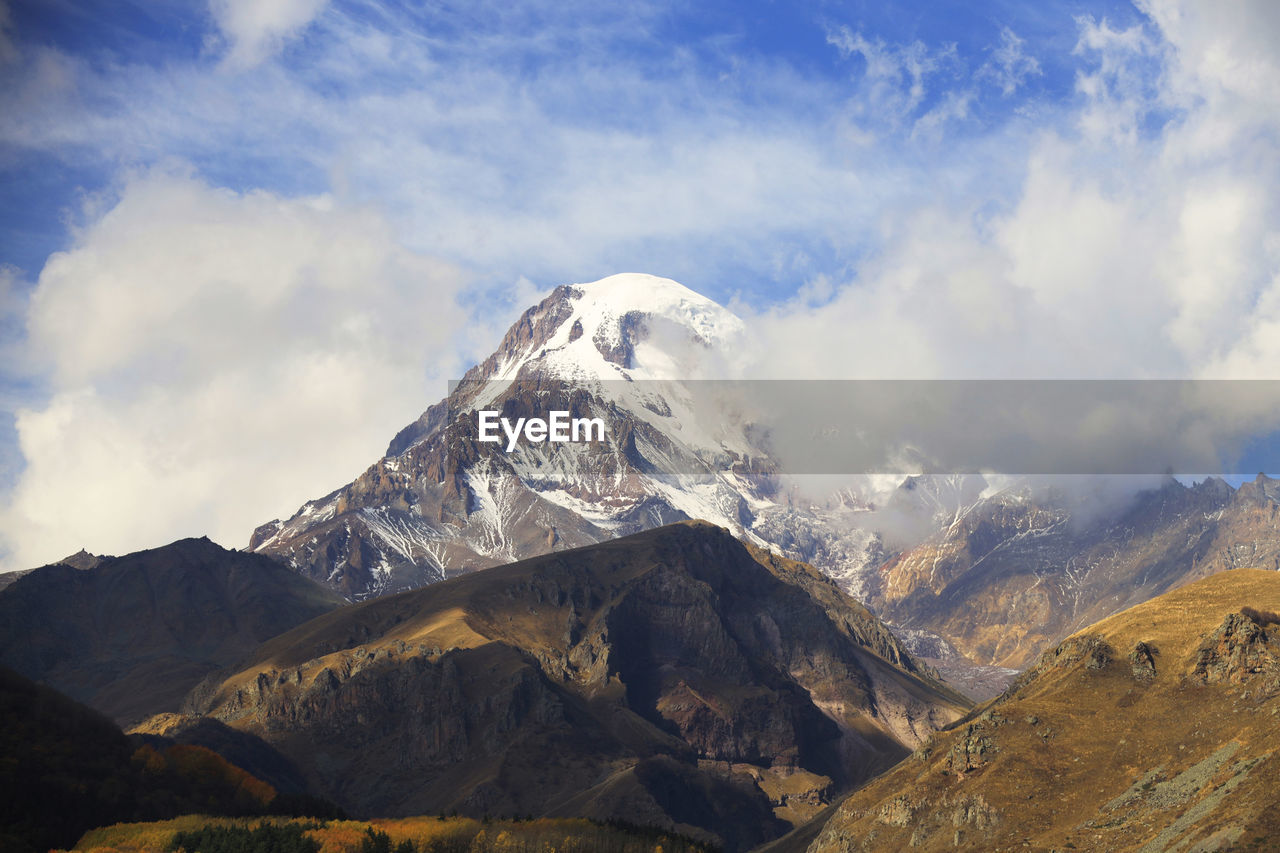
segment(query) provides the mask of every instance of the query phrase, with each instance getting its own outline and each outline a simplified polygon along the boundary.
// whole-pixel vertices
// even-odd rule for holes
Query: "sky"
[[[380,455],[396,430],[444,395],[447,382],[492,350],[510,321],[554,286],[633,270],[671,277],[735,310],[753,331],[743,375],[778,378],[1280,378],[1280,5],[1264,0],[810,2],[677,3],[472,2],[410,4],[308,0],[0,1],[0,569],[30,568],[78,550],[117,554],[197,534],[242,547],[253,528],[347,482]]]

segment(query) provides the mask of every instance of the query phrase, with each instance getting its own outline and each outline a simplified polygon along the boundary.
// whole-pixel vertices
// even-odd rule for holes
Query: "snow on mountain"
[[[733,467],[768,466],[761,450],[753,445],[743,418],[715,401],[715,394],[692,390],[684,380],[724,377],[746,338],[743,322],[726,309],[668,278],[626,273],[589,283],[561,286],[517,319],[493,355],[472,369],[453,392],[394,438],[386,456],[351,484],[300,509],[292,518],[261,526],[250,547],[275,555],[358,599],[558,548],[573,547],[685,518],[703,518],[748,536],[755,511],[770,507],[767,479],[738,476]],[[605,419],[611,427],[606,442],[590,445],[521,443],[510,454],[477,440],[474,412],[505,407],[528,415],[559,406]]]
[[[292,518],[261,526],[250,544],[355,598],[366,598],[548,551],[579,546],[690,517],[711,521],[750,541],[817,564],[857,595],[874,593],[876,568],[889,554],[872,521],[894,534],[894,543],[923,539],[974,500],[986,483],[954,478],[880,482],[860,495],[850,492],[819,507],[781,487],[774,460],[760,445],[749,414],[727,385],[696,381],[732,377],[735,359],[751,344],[743,322],[725,308],[668,278],[622,273],[594,282],[560,286],[516,320],[492,355],[470,370],[448,398],[434,405],[393,439],[386,455],[353,483],[303,507]],[[476,440],[475,411],[505,408],[525,415],[558,406],[601,417],[612,426],[605,442],[593,445],[520,443],[510,454]]]
[[[670,279],[641,274],[617,274],[592,283],[567,285],[556,290],[563,300],[556,308],[555,326],[544,340],[530,340],[525,346],[507,354],[496,369],[481,378],[494,381],[515,379],[532,362],[545,377],[569,380],[661,380],[707,378],[728,362],[716,358],[741,345],[745,327],[740,319],[723,307]]]

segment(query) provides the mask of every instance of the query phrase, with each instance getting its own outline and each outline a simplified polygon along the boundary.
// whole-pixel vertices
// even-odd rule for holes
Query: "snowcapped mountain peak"
[[[741,320],[722,306],[669,278],[626,272],[588,283],[563,285],[523,315],[510,330],[498,351],[467,379],[503,381],[532,371],[547,377],[578,380],[663,379],[726,377],[733,349],[739,345],[745,330]]]
[[[591,327],[600,334],[616,341],[618,337],[618,321],[629,314],[639,314],[651,320],[664,319],[686,328],[707,344],[712,345],[741,330],[742,321],[717,303],[671,279],[645,274],[623,272],[591,283],[574,285],[581,295],[575,298],[575,318],[583,321],[584,331]]]

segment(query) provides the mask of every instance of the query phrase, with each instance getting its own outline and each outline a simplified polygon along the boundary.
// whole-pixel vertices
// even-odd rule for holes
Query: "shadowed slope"
[[[265,639],[343,604],[342,598],[263,556],[229,551],[205,539],[187,539],[159,548],[104,560],[93,568],[79,569],[60,564],[39,568],[0,591],[0,663],[56,688],[127,725],[157,712],[178,710],[182,697],[210,672],[238,661]]]

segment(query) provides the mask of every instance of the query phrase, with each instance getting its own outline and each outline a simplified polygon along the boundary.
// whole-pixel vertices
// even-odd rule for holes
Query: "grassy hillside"
[[[811,852],[984,849],[1145,851],[1280,849],[1280,628],[1266,612],[1280,610],[1280,572],[1237,569],[1212,576],[1101,621],[1049,651],[1006,694],[938,736],[908,760],[848,798],[832,816]]]

